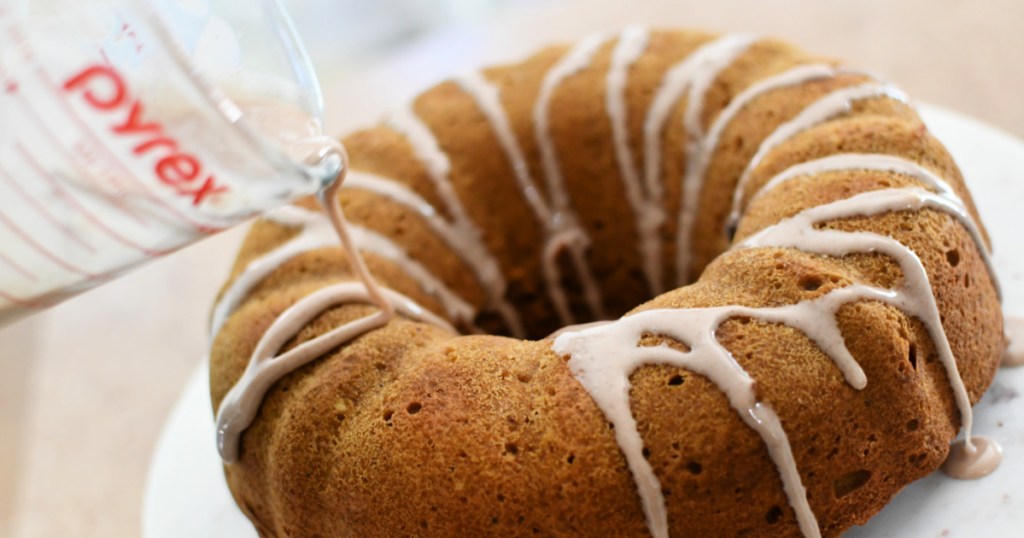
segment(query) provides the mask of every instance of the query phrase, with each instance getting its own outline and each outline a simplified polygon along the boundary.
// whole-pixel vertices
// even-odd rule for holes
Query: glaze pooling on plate
[[[970,439],[956,441],[951,446],[949,454],[941,470],[953,478],[964,479],[977,479],[986,476],[995,470],[1001,462],[1003,456],[1001,446],[993,440],[985,437],[975,437],[972,443]]]

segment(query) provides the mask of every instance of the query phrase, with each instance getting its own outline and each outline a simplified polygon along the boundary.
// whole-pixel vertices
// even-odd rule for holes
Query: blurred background
[[[1022,67],[1024,4],[1021,0],[904,0],[762,0],[582,1],[560,0],[286,0],[313,57],[325,89],[328,131],[338,133],[372,122],[434,81],[481,64],[516,60],[541,45],[572,40],[593,32],[616,30],[630,23],[757,33],[782,37],[813,51],[839,57],[898,83],[916,99],[962,112],[1019,137],[1024,136],[1024,71]],[[239,228],[203,242],[43,314],[0,330],[0,537],[137,537],[147,467],[162,425],[186,379],[200,365],[206,345],[206,315],[244,231]]]
[[[516,60],[539,46],[574,40],[595,32],[613,30],[634,22],[659,27],[684,27],[726,32],[740,31],[781,37],[816,52],[832,55],[897,82],[916,99],[948,107],[994,124],[1019,136],[1024,135],[1024,111],[1020,91],[1024,86],[1024,67],[1018,60],[1024,49],[1020,26],[1024,21],[1024,2],[1017,0],[899,0],[832,0],[825,2],[801,0],[647,0],[625,1],[593,0],[420,0],[286,0],[328,88],[374,86],[401,101],[419,91],[423,86],[449,74],[484,64]],[[374,120],[380,111],[359,110],[342,100],[346,96],[336,91],[327,95],[329,113],[350,115],[339,128]],[[405,75],[398,80],[366,81],[345,77],[397,62]]]

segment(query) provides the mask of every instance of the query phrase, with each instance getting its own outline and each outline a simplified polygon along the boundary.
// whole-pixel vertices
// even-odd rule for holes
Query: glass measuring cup
[[[285,12],[277,0],[0,0],[0,225],[0,326],[110,280],[142,262],[168,253],[268,209],[311,194],[334,180],[344,164],[339,145],[321,136],[322,101],[316,76]]]

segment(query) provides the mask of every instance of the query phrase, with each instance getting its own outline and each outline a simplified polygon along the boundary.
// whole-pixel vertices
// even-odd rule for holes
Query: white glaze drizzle
[[[457,223],[465,224],[466,230],[471,230],[471,234],[479,238],[482,234],[469,217],[451,181],[451,164],[447,155],[440,147],[439,143],[431,130],[415,112],[411,105],[395,110],[387,118],[385,123],[403,136],[410,145],[418,160],[423,164],[436,191],[446,209]]]
[[[295,206],[285,206],[266,213],[264,219],[285,226],[299,228],[298,235],[249,263],[227,289],[214,308],[211,323],[211,341],[221,329],[228,316],[235,311],[247,295],[263,280],[282,265],[301,253],[337,246],[337,235],[327,217],[320,213]],[[416,282],[424,292],[436,298],[441,304],[450,318],[471,328],[477,310],[435,276],[421,264],[412,258],[398,245],[385,236],[360,226],[350,224],[349,228],[359,249],[375,254],[391,261]],[[366,185],[369,178],[356,172],[350,172],[354,185]]]
[[[255,287],[278,268],[289,260],[302,253],[335,245],[338,241],[332,234],[328,235],[323,226],[314,226],[315,220],[310,218],[311,212],[292,206],[287,206],[265,213],[264,219],[289,227],[299,228],[299,234],[250,262],[223,293],[213,310],[211,317],[210,340],[212,342],[228,318]]]
[[[907,96],[900,90],[892,86],[873,83],[866,83],[859,85],[841,88],[827,94],[812,103],[792,119],[778,126],[768,137],[763,140],[753,158],[749,161],[734,190],[732,207],[726,223],[727,229],[734,229],[739,219],[745,191],[754,171],[761,163],[764,157],[778,146],[804,131],[849,112],[855,101],[883,97],[909,104]]]
[[[682,189],[682,201],[678,219],[677,242],[677,266],[682,280],[688,280],[692,262],[692,245],[693,229],[708,166],[717,147],[723,131],[748,104],[764,94],[787,87],[798,85],[814,80],[834,77],[838,71],[832,66],[825,64],[808,64],[797,66],[759,81],[753,84],[738,94],[716,117],[709,128],[707,134],[695,142],[691,141],[687,148],[686,168]],[[699,130],[699,123],[693,128]],[[698,114],[694,121],[700,120]]]
[[[476,309],[462,298],[453,290],[418,261],[410,257],[403,248],[386,236],[370,229],[354,224],[348,224],[349,230],[359,250],[377,255],[390,261],[404,273],[417,283],[422,291],[438,300],[448,316],[457,323],[468,327],[473,332],[481,332],[473,324],[476,314]]]
[[[822,174],[832,172],[862,170],[886,172],[909,176],[924,183],[934,191],[956,200],[959,204],[963,203],[947,181],[934,172],[915,162],[899,156],[885,154],[839,153],[796,164],[773,177],[750,196],[748,207],[765,194],[780,185],[797,177]]]
[[[630,69],[649,46],[650,30],[639,26],[632,26],[624,30],[612,54],[611,63],[606,78],[605,104],[611,125],[616,158],[628,201],[634,212],[638,237],[637,245],[642,263],[642,268],[652,295],[660,294],[664,287],[660,255],[660,239],[659,228],[664,219],[664,212],[660,200],[650,197],[643,186],[641,176],[635,161],[629,139],[628,116],[625,93]]]
[[[487,120],[507,157],[521,191],[545,230],[544,247],[542,251],[542,268],[549,293],[563,324],[571,324],[574,318],[561,279],[557,263],[557,255],[563,248],[567,248],[577,271],[584,294],[593,316],[597,318],[605,318],[600,289],[590,270],[585,251],[589,246],[589,238],[584,229],[568,214],[554,211],[549,207],[530,174],[528,166],[506,112],[501,103],[499,89],[479,72],[472,72],[459,77],[455,81],[475,102],[478,108]]]
[[[806,210],[752,236],[734,248],[788,247],[823,255],[838,256],[861,252],[878,252],[894,258],[904,273],[904,282],[898,289],[888,290],[857,284],[834,290],[818,298],[780,307],[756,308],[733,306],[706,308],[649,310],[630,315],[608,325],[560,334],[553,343],[553,351],[570,356],[568,365],[613,425],[617,438],[636,481],[651,533],[657,538],[668,538],[667,515],[659,481],[642,453],[643,443],[629,405],[629,375],[643,364],[672,364],[706,376],[723,391],[742,419],[764,439],[805,537],[821,536],[813,513],[810,509],[784,430],[770,407],[756,400],[751,379],[714,337],[715,329],[728,318],[751,317],[770,323],[781,323],[802,331],[832,359],[850,385],[859,390],[867,384],[863,371],[846,347],[835,316],[842,305],[861,300],[874,300],[889,304],[921,320],[928,329],[946,369],[965,432],[966,444],[970,447],[972,419],[970,402],[942,326],[925,268],[915,253],[891,238],[867,232],[845,232],[815,228],[818,223],[856,216],[869,216],[895,211],[934,209],[951,214],[967,228],[978,228],[957,198],[917,189],[891,189],[869,192]],[[641,339],[648,334],[668,337],[689,345],[687,353],[664,345],[652,348],[638,346]]]
[[[570,212],[567,214],[554,216],[560,219],[574,214],[562,174],[555,144],[550,131],[550,105],[555,92],[566,79],[590,67],[596,54],[607,41],[606,36],[600,34],[587,37],[574,46],[548,70],[542,81],[536,102],[532,110],[534,130],[547,188],[557,212]]]
[[[693,161],[703,138],[703,130],[701,123],[706,92],[720,73],[730,65],[756,42],[756,37],[745,35],[728,35],[715,40],[703,46],[667,72],[653,99],[644,124],[645,150],[645,178],[650,199],[659,204],[663,202],[661,176],[662,134],[669,117],[679,99],[686,93],[686,107],[683,118],[685,134],[683,151],[686,156],[687,167]],[[689,252],[689,242],[682,234],[676,233],[677,260],[681,249]],[[660,249],[655,249],[654,255],[660,268]],[[681,202],[679,219],[680,223],[684,220]],[[683,192],[681,200],[685,200],[691,195]],[[648,234],[658,231],[656,226]]]
[[[565,333],[570,332],[574,332],[586,329],[598,327],[614,323],[614,320],[598,320],[600,321],[589,322],[573,325],[562,327],[553,332],[544,338],[544,340],[553,340]]]
[[[831,172],[861,170],[887,172],[908,176],[921,182],[957,206],[966,208],[966,205],[948,182],[936,173],[913,161],[898,156],[883,154],[842,153],[796,164],[773,177],[750,196],[748,207],[766,193],[784,183],[798,177],[821,174]],[[973,220],[960,220],[970,235],[992,279],[992,283],[998,296],[1001,296],[1001,291],[989,250],[978,227]]]
[[[440,237],[473,272],[476,279],[484,288],[488,300],[486,307],[500,314],[513,335],[517,337],[523,337],[525,332],[515,307],[505,298],[507,285],[497,261],[483,243],[464,227],[448,221],[428,202],[405,185],[394,180],[359,171],[351,171],[343,188],[348,189],[361,189],[369,191],[398,203],[420,215],[434,233]],[[476,313],[474,308],[473,317]]]
[[[804,84],[816,80],[831,78],[837,75],[841,70],[829,64],[802,64],[755,82],[735,96],[721,112],[715,118],[701,144],[695,161],[694,174],[702,178],[719,143],[723,132],[743,109],[756,99],[764,95],[781,89]]]
[[[280,348],[312,320],[330,308],[353,303],[376,304],[360,282],[346,282],[323,288],[305,297],[280,315],[262,337],[245,371],[223,400],[217,414],[217,445],[225,464],[237,461],[240,435],[251,425],[268,390],[281,378],[333,349],[386,324],[389,318],[380,312],[346,324],[279,355]],[[455,332],[454,328],[410,299],[386,288],[383,292],[399,313],[412,319],[440,326]]]
[[[669,538],[667,512],[659,480],[643,454],[643,443],[629,405],[630,374],[644,364],[666,364],[681,367],[705,376],[723,391],[742,419],[764,439],[772,458],[781,469],[795,467],[783,461],[793,458],[775,413],[754,399],[753,381],[725,349],[714,340],[713,329],[730,316],[761,314],[758,310],[739,307],[723,307],[717,309],[653,310],[632,314],[610,324],[575,332],[566,332],[555,338],[552,349],[561,354],[571,356],[568,366],[613,426],[614,433],[636,483],[651,535],[656,538]],[[638,344],[646,334],[667,336],[690,346],[690,352],[682,352],[668,346],[642,347]],[[791,500],[807,502],[798,479],[796,483],[783,481]]]
[[[911,189],[888,189],[862,193],[845,200],[808,209],[793,217],[759,232],[740,243],[737,248],[762,247],[787,247],[834,257],[840,257],[857,252],[877,252],[894,259],[900,267],[904,277],[904,282],[897,294],[890,299],[878,298],[919,319],[926,327],[935,345],[940,361],[946,370],[963,425],[967,444],[971,443],[972,416],[970,399],[958,371],[955,359],[941,324],[940,315],[924,265],[913,251],[891,238],[868,232],[844,232],[826,229],[816,229],[815,224],[837,219],[876,215],[887,212],[929,209],[942,211],[954,217],[977,238],[977,227],[959,199],[915,188]],[[982,253],[986,247],[979,242],[976,248]]]
[[[497,259],[484,243],[482,233],[468,215],[451,181],[451,165],[447,155],[442,151],[436,138],[430,129],[409,106],[394,112],[388,119],[388,125],[403,135],[426,170],[435,190],[452,219],[451,226],[460,239],[457,248],[454,243],[448,242],[464,262],[471,267],[479,283],[484,287],[488,300],[488,306],[501,316],[512,335],[520,338],[525,337],[525,330],[518,312],[506,297],[508,285]]]
[[[1001,447],[996,441],[983,437],[976,437],[973,444],[968,444],[964,439],[956,441],[952,444],[946,460],[940,469],[950,477],[964,480],[977,479],[986,476],[998,468],[1003,458],[1003,452]]]
[[[448,323],[397,292],[380,287],[370,273],[351,234],[336,196],[348,167],[344,151],[339,145],[330,148],[340,154],[343,164],[336,182],[318,193],[318,197],[359,281],[339,284],[320,289],[301,299],[279,315],[261,337],[242,375],[225,396],[217,411],[217,446],[223,460],[229,464],[237,460],[241,435],[255,419],[267,391],[282,377],[334,349],[386,324],[398,313],[419,321],[430,323],[452,332],[457,332]],[[297,346],[277,357],[279,350],[311,321],[331,307],[354,303],[365,302],[379,307],[378,312],[342,325]],[[287,216],[299,217],[298,211]]]
[[[663,133],[671,113],[679,99],[689,90],[688,101],[698,101],[694,106],[703,107],[703,92],[721,70],[754,43],[754,37],[743,35],[723,36],[702,46],[668,71],[659,86],[644,121],[644,174],[647,193],[650,198],[662,201],[664,188],[661,183],[662,167]],[[685,117],[700,116],[700,110],[691,113],[688,109]],[[687,126],[688,139],[691,128]],[[697,83],[698,78],[707,82]]]

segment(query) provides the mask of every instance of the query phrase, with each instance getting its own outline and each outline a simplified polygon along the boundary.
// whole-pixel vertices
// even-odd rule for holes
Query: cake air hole
[[[808,291],[816,291],[824,284],[821,278],[815,275],[807,275],[800,278],[799,284],[803,290]]]
[[[872,473],[865,469],[860,469],[843,475],[836,479],[833,483],[834,494],[837,499],[845,496],[855,491],[863,486],[870,480]]]

